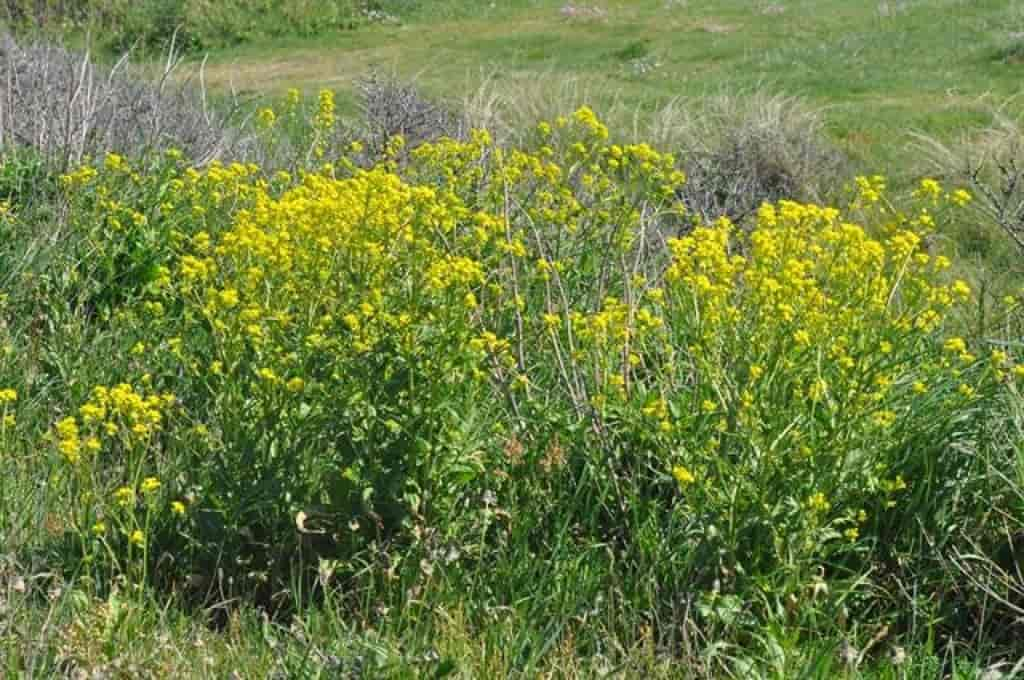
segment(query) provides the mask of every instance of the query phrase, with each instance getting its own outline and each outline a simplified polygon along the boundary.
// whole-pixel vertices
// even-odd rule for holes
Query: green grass
[[[1012,0],[938,0],[887,4],[901,9],[887,13],[880,8],[886,3],[809,0],[772,3],[743,0],[691,0],[682,4],[652,0],[598,3],[604,18],[566,19],[559,0],[507,3],[449,3],[430,11],[425,3],[406,15],[401,26],[373,26],[317,38],[259,42],[213,52],[205,68],[206,81],[217,90],[234,87],[244,91],[273,94],[294,86],[309,90],[326,86],[349,94],[352,80],[374,67],[415,79],[431,95],[462,100],[486,77],[518,87],[555,90],[559,80],[570,77],[583,81],[597,109],[621,100],[642,111],[651,111],[674,97],[699,97],[709,93],[762,90],[800,96],[817,106],[828,107],[829,129],[839,145],[865,168],[902,178],[918,170],[906,161],[907,131],[916,130],[948,139],[989,122],[985,107],[1019,93],[1021,84],[1020,39],[1014,33],[1024,30],[1024,15]],[[644,72],[639,65],[646,60],[653,68]]]

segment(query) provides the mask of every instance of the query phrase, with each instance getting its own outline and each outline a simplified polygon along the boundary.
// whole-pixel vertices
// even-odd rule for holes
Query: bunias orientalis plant
[[[644,144],[618,145],[592,111],[538,126],[533,143],[514,149],[497,147],[486,133],[404,149],[401,138],[392,139],[379,166],[363,170],[349,158],[322,158],[304,172],[263,180],[248,166],[167,170],[166,191],[116,193],[139,182],[121,167],[77,171],[75,205],[83,230],[113,208],[99,196],[128,195],[155,235],[163,269],[112,302],[112,322],[128,324],[143,345],[136,361],[161,389],[174,392],[191,422],[161,436],[189,502],[190,569],[215,563],[244,580],[281,584],[299,560],[336,559],[355,572],[358,557],[373,553],[395,574],[417,541],[474,542],[465,553],[482,560],[515,530],[540,546],[568,525],[659,585],[643,595],[660,607],[665,593],[704,593],[710,613],[719,599],[763,585],[769,613],[814,585],[868,572],[937,517],[977,460],[966,454],[984,434],[989,404],[1022,373],[1008,350],[979,347],[949,325],[972,304],[970,287],[948,276],[949,261],[931,243],[935,223],[970,197],[927,181],[904,213],[887,204],[880,178],[861,178],[847,210],[786,202],[763,206],[750,224],[696,223],[681,209],[677,160]],[[489,508],[514,500],[519,518],[515,527]],[[97,238],[101,250],[120,247],[112,232]],[[83,285],[97,278],[84,264]]]
[[[77,538],[77,549],[84,569],[83,577],[102,589],[110,585],[109,579],[118,578],[139,587],[147,581],[152,537],[156,531],[186,514],[186,507],[182,499],[168,499],[159,467],[163,459],[161,434],[176,409],[175,395],[122,383],[111,387],[99,386],[93,389],[89,400],[80,407],[77,414],[64,417],[55,424],[53,435],[55,446],[67,470],[67,489],[69,531]],[[152,377],[145,375],[142,382],[149,386]]]

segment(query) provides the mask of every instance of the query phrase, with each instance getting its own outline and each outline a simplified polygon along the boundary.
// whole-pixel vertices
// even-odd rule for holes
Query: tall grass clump
[[[676,150],[685,161],[689,181],[684,191],[688,208],[708,221],[724,215],[737,222],[752,215],[762,203],[788,198],[816,202],[836,198],[834,188],[843,179],[848,163],[827,136],[823,112],[810,106],[799,98],[755,92],[712,95],[698,100],[673,100],[655,114],[649,135],[651,143]]]
[[[38,319],[24,359],[0,354],[3,412],[15,416],[23,469],[47,476],[46,492],[63,500],[46,511],[46,531],[19,549],[26,556],[45,554],[54,571],[89,598],[166,596],[188,607],[240,599],[328,631],[397,629],[428,640],[447,631],[491,641],[496,668],[530,675],[562,647],[598,663],[631,648],[650,648],[652,660],[686,661],[696,674],[740,673],[751,656],[787,675],[804,660],[793,648],[844,643],[846,665],[868,664],[878,644],[960,642],[983,630],[986,642],[1014,650],[1020,594],[1011,563],[1021,516],[1018,433],[1024,357],[1011,339],[1019,330],[1018,298],[1009,296],[982,333],[976,332],[977,294],[955,271],[937,236],[942,224],[977,199],[965,190],[926,179],[903,205],[889,202],[883,177],[859,177],[839,207],[783,199],[762,202],[741,226],[722,215],[708,220],[687,204],[685,160],[641,142],[619,141],[588,107],[539,123],[513,144],[499,144],[484,130],[412,145],[393,133],[372,156],[358,139],[337,147],[333,97],[324,91],[308,126],[287,124],[299,96],[256,114],[269,138],[309,153],[286,169],[266,170],[255,163],[195,163],[178,149],[134,159],[111,153],[63,172],[58,182],[68,210],[62,244],[3,308],[8,319]]]
[[[916,135],[917,144],[934,168],[945,175],[971,186],[978,199],[974,206],[976,214],[987,224],[997,227],[1019,251],[1024,249],[1024,129],[1019,118],[1008,111],[1009,105],[991,111],[993,122],[989,127],[957,142],[944,143],[934,138],[922,135]]]

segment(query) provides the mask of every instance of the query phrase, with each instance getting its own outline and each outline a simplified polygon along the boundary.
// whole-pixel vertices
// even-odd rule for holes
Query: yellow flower
[[[105,158],[104,164],[107,170],[115,171],[124,170],[127,166],[124,157],[114,153],[108,153]]]
[[[186,507],[184,503],[180,501],[176,500],[171,502],[170,507],[172,514],[180,516],[184,516],[186,512]]]
[[[143,494],[149,494],[159,489],[162,485],[159,479],[155,477],[146,477],[140,485],[140,489]]]
[[[233,288],[229,288],[221,291],[218,295],[219,302],[225,309],[231,309],[239,304],[239,295],[237,290]]]
[[[101,521],[97,521],[91,528],[92,533],[97,536],[101,536],[105,534],[107,530],[106,524]]]
[[[67,461],[72,464],[76,464],[80,459],[80,451],[81,445],[79,439],[64,439],[59,441],[58,445],[58,449],[64,456]]]
[[[966,352],[966,344],[962,337],[953,337],[946,340],[943,346],[946,351],[953,353],[958,353],[958,354]]]
[[[56,427],[58,435],[61,439],[77,439],[79,432],[77,422],[74,417],[66,417],[57,423]]]
[[[293,377],[287,382],[286,387],[290,392],[298,393],[304,390],[305,383],[303,379],[299,377]]]
[[[828,501],[824,493],[820,492],[816,492],[807,498],[806,505],[812,512],[819,513],[825,513],[831,508],[831,504]]]
[[[684,488],[696,482],[696,478],[689,469],[680,465],[672,468],[672,475],[680,486]]]
[[[257,111],[256,117],[259,127],[266,129],[272,128],[276,121],[276,115],[272,108],[262,108]]]
[[[132,545],[139,546],[143,546],[145,542],[145,535],[141,530],[137,529],[130,533],[129,540]]]
[[[942,186],[934,179],[927,178],[920,181],[919,188],[915,191],[915,195],[919,197],[929,199],[934,201],[942,195]]]
[[[892,410],[883,410],[877,412],[872,415],[872,419],[877,426],[884,428],[890,427],[895,423],[896,415]]]
[[[965,281],[958,279],[951,284],[951,292],[962,300],[966,300],[971,295],[971,288]]]
[[[882,484],[884,490],[890,493],[895,493],[906,489],[907,485],[902,475],[897,475],[893,480],[884,480]]]
[[[318,109],[314,119],[314,124],[317,129],[321,131],[325,131],[333,127],[335,123],[335,101],[333,92],[327,89],[320,89],[319,96]]]
[[[122,507],[127,507],[135,504],[135,493],[133,489],[127,486],[123,486],[116,489],[113,495],[117,504]]]
[[[7,388],[9,389],[0,389],[0,404],[12,403],[16,401],[18,397],[17,392],[13,389]]]
[[[812,401],[817,402],[822,400],[827,393],[828,389],[828,382],[821,378],[817,378],[813,382],[808,390],[808,394]]]
[[[973,199],[972,195],[967,191],[963,189],[956,189],[950,196],[950,201],[958,206],[962,207],[970,203]]]

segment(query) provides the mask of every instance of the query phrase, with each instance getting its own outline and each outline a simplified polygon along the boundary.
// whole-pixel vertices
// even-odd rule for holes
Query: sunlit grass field
[[[754,1],[742,0],[644,0],[577,4],[548,0],[530,2],[420,3],[398,15],[396,24],[373,25],[320,38],[260,42],[213,52],[205,68],[207,81],[214,89],[279,94],[290,87],[338,89],[343,111],[354,80],[374,68],[412,78],[429,94],[462,102],[485,78],[536,97],[558,97],[564,79],[578,79],[580,95],[598,110],[621,104],[631,112],[652,111],[674,97],[697,97],[724,92],[770,91],[803,97],[826,109],[830,132],[843,149],[867,168],[896,177],[918,170],[905,162],[909,130],[945,137],[962,134],[989,122],[988,110],[1018,95],[1024,64],[1024,8],[1009,0],[927,0],[892,2],[829,0]]]

